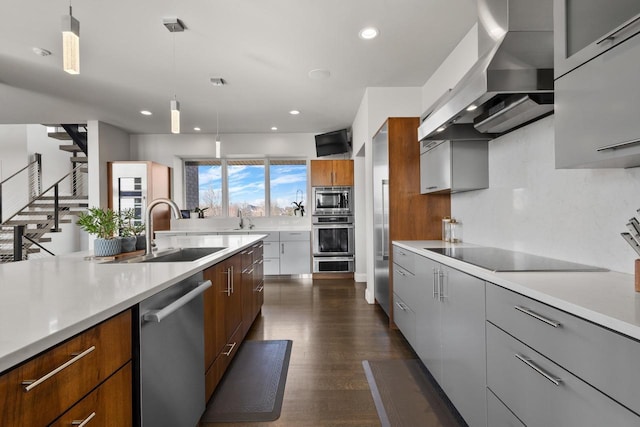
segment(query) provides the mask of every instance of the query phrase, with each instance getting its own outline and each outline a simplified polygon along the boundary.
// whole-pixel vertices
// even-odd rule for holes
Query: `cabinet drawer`
[[[416,342],[416,325],[415,314],[411,308],[403,301],[401,297],[394,293],[393,306],[393,315],[394,321],[404,336],[411,345],[411,346],[415,348]]]
[[[76,423],[86,421],[87,427],[107,427],[112,426],[125,427],[132,426],[133,419],[132,410],[132,363],[129,362],[95,390],[75,405],[51,425],[51,427],[67,427],[80,424]]]
[[[417,288],[416,277],[410,272],[395,263],[392,265],[393,271],[393,289],[395,293],[405,301],[408,301],[414,305],[417,298]]]
[[[232,360],[235,356],[241,344],[243,335],[243,328],[239,326],[235,331],[229,341],[225,346],[221,353],[217,356],[213,363],[205,373],[205,401],[209,401],[221,379]]]
[[[264,240],[263,247],[263,256],[266,258],[279,258],[280,249],[279,242],[265,241]]]
[[[399,265],[406,270],[412,273],[415,273],[415,257],[416,255],[412,252],[394,245],[393,248],[393,262]]]
[[[279,258],[266,258],[266,256],[263,260],[263,274],[266,275],[279,275],[280,273],[280,262]]]
[[[551,361],[491,324],[487,322],[487,386],[527,427],[547,427],[551,426],[576,427],[594,426],[621,427],[640,425],[640,417],[630,411]]]
[[[278,242],[280,239],[280,232],[276,231],[271,231],[273,232],[265,232],[249,233],[252,234],[262,234],[267,236],[262,240],[265,242]]]
[[[640,383],[640,370],[636,368],[640,357],[640,343],[636,341],[554,308],[495,285],[489,284],[487,288],[487,319],[510,334],[629,408],[640,414],[640,397],[635,391]]]
[[[280,231],[280,241],[310,241],[310,231]]]
[[[493,393],[491,390],[487,390],[487,412],[488,420],[487,425],[493,427],[526,427]]]
[[[22,426],[38,426],[47,425],[60,415],[131,359],[132,336],[131,311],[126,311],[43,353],[0,377],[0,425],[4,427]],[[43,380],[31,384],[28,392],[22,381],[34,381]]]

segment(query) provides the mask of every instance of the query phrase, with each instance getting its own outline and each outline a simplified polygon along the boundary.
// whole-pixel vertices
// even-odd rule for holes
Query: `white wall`
[[[472,243],[514,250],[607,268],[616,271],[633,273],[634,261],[638,256],[621,238],[620,233],[626,231],[625,225],[640,206],[640,168],[626,169],[596,169],[556,170],[554,160],[554,116],[546,118],[489,142],[490,189],[452,195],[452,215],[462,220],[464,241]]]
[[[419,117],[421,110],[421,92],[419,87],[402,87],[398,88],[367,88],[352,127],[353,131],[354,151],[358,156],[364,156],[364,161],[357,161],[355,171],[356,179],[365,183],[356,189],[357,210],[364,211],[364,219],[360,216],[356,216],[356,252],[357,256],[356,265],[356,279],[362,281],[366,274],[367,288],[364,296],[369,303],[374,303],[374,247],[372,239],[374,234],[373,218],[372,149],[372,138],[389,117]],[[416,129],[416,145],[418,143]]]
[[[422,103],[421,114],[423,115],[431,110],[437,100],[455,86],[478,59],[478,26],[476,23],[457,45],[451,53],[428,80],[422,88]]]

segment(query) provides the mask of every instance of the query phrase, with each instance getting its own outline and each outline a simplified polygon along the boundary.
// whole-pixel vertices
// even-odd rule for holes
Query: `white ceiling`
[[[72,0],[73,14],[80,22],[81,48],[80,75],[69,75],[61,70],[61,16],[68,12],[68,0],[22,0],[2,3],[0,10],[4,22],[0,26],[0,124],[38,123],[79,123],[95,119],[107,122],[133,133],[169,133],[169,102],[175,93],[181,104],[183,133],[193,133],[193,126],[201,127],[203,133],[216,133],[216,110],[219,110],[219,133],[270,132],[273,125],[281,132],[323,132],[351,126],[366,87],[422,86],[476,20],[476,0],[108,0]],[[189,29],[182,33],[170,33],[161,22],[165,17],[179,17]],[[359,39],[358,31],[365,26],[376,26],[380,31],[379,38],[368,41]],[[328,69],[332,75],[327,79],[311,79],[307,74],[314,69]],[[215,87],[209,83],[210,77],[224,77],[228,86]],[[41,57],[31,52],[34,46],[52,51],[52,56]],[[138,112],[143,109],[152,110],[153,116],[145,117]],[[299,117],[287,113],[292,109],[301,110]]]

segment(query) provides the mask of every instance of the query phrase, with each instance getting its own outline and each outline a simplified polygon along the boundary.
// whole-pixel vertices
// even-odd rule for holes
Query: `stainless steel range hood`
[[[478,60],[457,85],[441,98],[426,112],[418,132],[419,139],[443,139],[438,134],[448,127],[472,124],[479,133],[488,133],[493,137],[507,132],[553,112],[553,0],[478,0]]]

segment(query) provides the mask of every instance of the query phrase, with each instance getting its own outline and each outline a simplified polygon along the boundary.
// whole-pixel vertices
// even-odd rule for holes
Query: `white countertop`
[[[631,337],[640,340],[640,294],[634,291],[634,275],[615,272],[495,272],[424,249],[426,248],[449,247],[472,247],[477,245],[464,243],[458,244],[451,244],[440,241],[393,241],[395,245],[495,284],[511,290]]]
[[[181,229],[158,231],[154,232],[159,236],[165,235],[186,234],[190,234],[203,235],[207,233],[218,233],[241,234],[249,233],[253,234],[278,231],[309,231],[312,229],[306,226],[291,226],[283,227],[265,227],[245,228],[241,229],[237,228],[228,229],[212,228],[186,229]]]
[[[223,247],[227,248],[193,262],[110,264],[85,259],[91,252],[82,252],[34,260],[4,264],[0,264],[0,373],[5,370],[76,334],[93,326],[182,280],[232,255],[262,239],[264,235],[234,234],[236,235],[166,237],[157,241],[159,251],[173,247]]]

